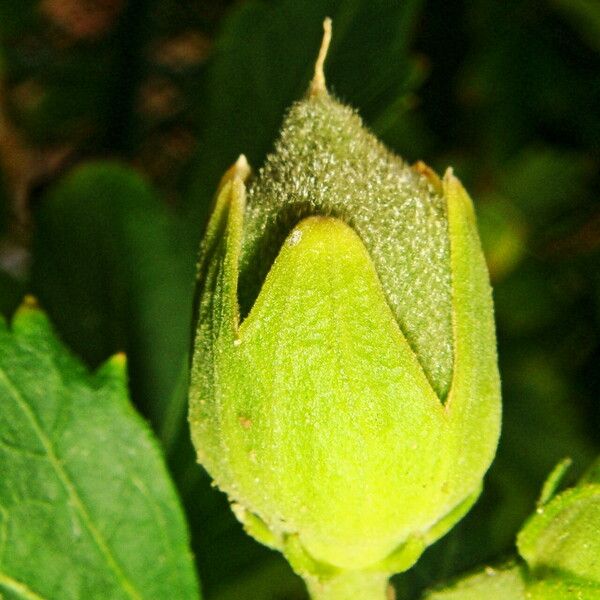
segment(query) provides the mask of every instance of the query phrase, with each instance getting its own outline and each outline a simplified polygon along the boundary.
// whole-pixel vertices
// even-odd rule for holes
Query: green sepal
[[[465,490],[475,491],[480,485],[483,474],[494,458],[501,425],[500,379],[497,364],[496,342],[491,289],[486,265],[477,230],[476,218],[471,199],[450,168],[444,176],[442,183],[447,204],[451,259],[452,285],[452,305],[454,360],[452,381],[445,407],[452,423],[453,439],[446,450],[454,464],[452,484]]]

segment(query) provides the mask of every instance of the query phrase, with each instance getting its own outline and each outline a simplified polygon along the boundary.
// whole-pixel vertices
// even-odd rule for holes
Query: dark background
[[[515,532],[532,509],[544,477],[561,457],[573,457],[572,479],[584,470],[599,449],[600,265],[600,4],[594,0],[348,1],[296,0],[231,2],[212,0],[0,0],[0,309],[9,316],[25,292],[35,293],[69,346],[93,367],[119,349],[128,352],[132,400],[157,431],[185,506],[205,596],[214,600],[303,598],[302,586],[280,556],[263,548],[242,533],[221,496],[194,462],[185,421],[185,374],[196,250],[219,177],[242,151],[257,168],[272,145],[287,106],[305,92],[319,43],[323,16],[333,17],[334,37],[326,69],[329,86],[339,98],[356,107],[377,135],[409,161],[421,159],[440,171],[451,165],[473,195],[494,286],[504,402],[503,439],[480,502],[464,521],[425,554],[413,570],[396,578],[399,598],[417,598],[422,589],[480,564],[502,560],[513,552]]]

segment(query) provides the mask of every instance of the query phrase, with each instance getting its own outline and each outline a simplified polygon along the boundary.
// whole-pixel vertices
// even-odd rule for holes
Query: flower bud
[[[426,166],[409,167],[364,128],[358,115],[326,93],[319,61],[309,96],[291,107],[274,151],[247,190],[248,167],[243,156],[224,177],[201,249],[196,334],[191,377],[190,422],[198,459],[233,503],[236,515],[256,539],[283,552],[296,571],[306,578],[315,597],[346,597],[357,573],[367,573],[376,589],[390,574],[409,568],[427,546],[444,534],[465,514],[480,493],[482,478],[494,456],[499,433],[500,401],[491,292],[470,198],[449,169],[442,181]],[[347,591],[327,595],[327,584]]]

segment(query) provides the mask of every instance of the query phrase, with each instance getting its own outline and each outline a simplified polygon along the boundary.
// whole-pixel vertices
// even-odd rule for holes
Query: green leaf
[[[579,31],[581,35],[590,46],[600,52],[600,4],[595,0],[552,0],[552,4],[568,18]]]
[[[188,600],[199,597],[184,520],[173,488],[155,442],[147,428],[128,402],[124,356],[118,355],[106,362],[96,373],[90,373],[58,342],[44,313],[27,304],[17,311],[11,330],[3,323],[0,332],[0,507],[0,592],[5,592],[8,598],[115,599],[163,598]]]
[[[501,280],[513,271],[522,260],[526,250],[527,232],[523,217],[513,203],[503,196],[499,195],[491,195],[477,206],[478,225],[489,271],[492,281]]]
[[[551,500],[563,480],[566,473],[572,464],[572,460],[569,458],[565,458],[557,464],[550,474],[547,478],[542,488],[538,502],[538,507],[541,507]]]
[[[566,600],[572,598],[578,600],[597,600],[600,596],[600,584],[583,580],[566,577],[562,573],[560,576],[545,578],[541,580],[534,580],[528,583],[527,588],[527,600]]]
[[[506,165],[500,184],[505,193],[524,214],[532,221],[532,225],[538,227],[567,208],[571,208],[574,202],[585,196],[586,185],[594,171],[594,163],[583,154],[548,146],[526,149]]]
[[[519,552],[527,562],[531,570],[542,577],[544,573],[560,573],[564,577],[578,578],[591,583],[600,583],[600,502],[600,484],[587,484],[563,492],[538,509],[518,535],[517,542]]]
[[[129,356],[134,400],[151,419],[167,447],[176,441],[178,427],[184,424],[186,355],[189,343],[193,284],[194,252],[182,232],[182,226],[143,179],[131,170],[114,163],[95,163],[80,167],[58,182],[42,200],[37,216],[37,229],[33,252],[33,288],[69,345],[94,366],[116,351],[125,350]]]
[[[460,580],[446,588],[430,592],[425,595],[425,600],[480,600],[484,599],[503,600],[523,600],[527,599],[522,569],[518,566],[512,565],[507,567],[495,568],[488,567],[477,573]]]

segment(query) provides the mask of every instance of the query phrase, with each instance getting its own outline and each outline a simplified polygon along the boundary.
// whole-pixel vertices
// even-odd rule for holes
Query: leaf
[[[507,567],[495,568],[487,567],[479,572],[462,579],[446,588],[437,591],[433,591],[425,595],[425,600],[479,600],[486,598],[497,600],[526,600],[526,595],[522,569],[514,564]]]
[[[566,473],[572,464],[572,460],[569,458],[565,458],[557,464],[547,478],[542,488],[538,502],[538,507],[543,507],[556,493],[563,480]]]
[[[527,228],[519,212],[507,198],[499,195],[487,197],[487,201],[480,203],[477,207],[478,225],[489,271],[492,281],[501,281],[516,268],[523,258],[527,236]]]
[[[594,163],[585,155],[548,146],[533,148],[527,148],[506,165],[500,185],[506,194],[520,210],[532,221],[532,225],[539,227],[550,219],[568,208],[585,196],[586,186],[594,170]]]
[[[484,598],[492,598],[500,600],[544,600],[575,597],[584,600],[591,600],[600,597],[600,487],[596,482],[598,461],[595,462],[577,486],[557,495],[553,495],[570,464],[570,459],[564,459],[555,467],[546,480],[535,512],[518,534],[517,544],[520,555],[524,560],[497,568],[487,567],[472,575],[464,577],[437,591],[432,591],[425,595],[425,600],[466,600]]]
[[[58,342],[45,314],[26,303],[16,313],[11,330],[3,323],[0,332],[0,498],[0,589],[8,598],[113,599],[191,599],[199,597],[185,525],[180,506],[154,439],[127,400],[124,356],[111,357],[96,373],[90,373]]]
[[[578,578],[588,582],[600,584],[600,484],[587,484],[565,491],[537,510],[519,534],[517,540],[518,550],[534,573],[540,573],[540,578],[546,573],[560,573],[562,577]]]
[[[595,50],[600,51],[600,6],[596,0],[552,0],[552,4],[560,11],[564,14],[567,19],[571,20],[573,24],[579,31],[583,39]]]
[[[186,354],[188,350],[193,287],[194,249],[182,232],[181,223],[168,210],[147,183],[133,171],[115,163],[103,162],[79,167],[56,184],[43,199],[37,215],[37,234],[34,241],[32,274],[33,288],[69,345],[94,366],[116,351],[125,350],[130,358],[133,399],[151,419],[163,442],[168,446],[175,442],[178,428],[184,423]]]

